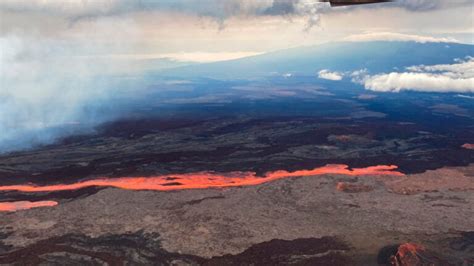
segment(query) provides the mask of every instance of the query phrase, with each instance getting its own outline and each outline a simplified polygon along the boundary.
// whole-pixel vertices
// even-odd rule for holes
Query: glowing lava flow
[[[35,202],[25,201],[18,201],[14,202],[0,202],[0,212],[12,212],[14,211],[28,209],[40,207],[47,207],[56,206],[58,203],[55,201],[39,201]]]
[[[151,177],[133,177],[111,178],[102,178],[90,180],[69,184],[39,186],[31,184],[25,185],[20,185],[0,186],[0,191],[42,192],[73,190],[94,186],[99,187],[114,187],[122,189],[135,190],[155,190],[164,191],[190,189],[218,188],[256,185],[283,178],[309,176],[328,174],[335,174],[355,176],[358,175],[403,175],[403,173],[396,171],[397,166],[391,165],[387,166],[383,165],[360,168],[349,169],[347,165],[326,165],[326,166],[309,170],[302,170],[291,172],[281,170],[268,173],[261,177],[257,176],[255,172],[233,172],[226,174],[220,174],[204,172],[196,173],[157,176]]]

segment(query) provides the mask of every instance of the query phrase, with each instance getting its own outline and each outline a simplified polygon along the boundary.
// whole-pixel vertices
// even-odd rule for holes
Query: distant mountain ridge
[[[329,43],[307,47],[294,48],[233,60],[179,67],[158,72],[159,75],[186,78],[193,78],[202,77],[222,79],[245,78],[253,78],[290,73],[301,75],[313,75],[321,69],[327,69],[335,71],[352,71],[365,68],[374,73],[382,72],[401,71],[406,67],[416,65],[451,64],[457,58],[464,58],[468,56],[474,56],[474,45],[454,43],[427,43],[392,41],[373,41],[371,42],[343,42]]]

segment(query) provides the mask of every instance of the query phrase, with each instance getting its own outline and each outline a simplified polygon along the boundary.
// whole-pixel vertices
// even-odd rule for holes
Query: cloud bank
[[[103,0],[85,1],[73,0],[69,1],[53,0],[49,1],[35,0],[5,0],[0,3],[0,10],[4,10],[12,12],[29,13],[34,13],[38,12],[64,18],[73,22],[84,20],[110,16],[118,16],[142,12],[173,12],[191,16],[206,17],[214,18],[222,23],[227,19],[238,16],[248,17],[271,16],[303,16],[307,17],[307,29],[319,23],[319,13],[330,9],[329,4],[311,0],[260,0],[256,1],[242,0],[189,0],[155,1],[117,0]]]
[[[325,3],[317,0],[261,0],[257,1],[247,0],[189,0],[157,1],[115,0],[97,0],[91,1],[71,0],[67,1],[61,0],[3,0],[0,4],[0,8],[13,11],[19,11],[34,12],[36,11],[45,12],[55,15],[67,16],[71,18],[85,17],[104,16],[149,10],[177,11],[187,13],[192,13],[203,16],[228,17],[238,15],[283,15],[306,12],[310,12],[309,8],[313,8],[317,5],[324,6],[329,6],[329,3]],[[392,3],[378,4],[370,5],[366,7],[377,8],[386,5],[394,6],[413,11],[423,11],[461,6],[469,6],[473,2],[469,0],[446,1],[444,0],[397,0]]]
[[[355,74],[354,81],[362,83],[367,90],[386,92],[397,92],[409,90],[413,91],[432,92],[447,92],[470,93],[474,93],[474,58],[469,57],[463,60],[458,60],[453,64],[445,64],[426,66],[424,65],[408,67],[406,72],[396,72],[380,74],[371,76],[359,76]]]
[[[318,77],[322,79],[324,79],[336,81],[340,80],[343,78],[344,74],[339,72],[332,72],[326,69],[324,69],[318,72]]]
[[[378,8],[393,7],[416,12],[421,12],[466,6],[470,7],[473,1],[467,0],[446,1],[442,0],[397,0],[391,3],[375,4],[365,6],[330,8],[329,3],[316,0],[203,0],[144,1],[130,0],[96,0],[92,1],[72,0],[65,1],[61,0],[2,0],[0,4],[0,11],[30,14],[40,13],[55,17],[60,17],[68,20],[72,23],[78,21],[110,16],[120,16],[143,12],[154,12],[177,13],[200,17],[210,17],[220,21],[222,25],[226,19],[239,16],[248,17],[275,16],[302,17],[307,18],[306,30],[320,23],[320,14],[334,12],[343,12],[354,9],[363,8]]]
[[[472,0],[457,0],[453,1],[439,0],[396,0],[393,4],[402,7],[411,11],[426,11],[447,8],[451,8],[461,6],[468,6],[472,5]]]

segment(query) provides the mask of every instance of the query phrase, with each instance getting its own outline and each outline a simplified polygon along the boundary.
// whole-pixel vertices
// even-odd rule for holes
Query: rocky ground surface
[[[308,265],[472,265],[474,260],[474,153],[467,144],[472,143],[473,127],[462,126],[437,129],[419,124],[398,122],[375,118],[356,119],[348,117],[333,118],[299,117],[260,118],[242,116],[199,120],[159,119],[122,120],[100,127],[96,134],[68,137],[48,146],[0,155],[0,187],[19,185],[42,186],[67,184],[100,178],[167,175],[205,171],[224,173],[236,171],[254,171],[257,179],[269,171],[311,169],[329,164],[346,164],[353,168],[380,165],[397,165],[405,175],[353,176],[331,174],[311,176],[284,178],[262,184],[242,187],[164,191],[135,191],[93,186],[74,190],[31,193],[0,189],[0,265],[135,265],[146,264],[169,265]]]
[[[225,172],[238,171],[254,171],[261,175],[268,171],[311,169],[329,164],[344,164],[354,167],[365,167],[375,165],[397,165],[403,173],[421,173],[427,170],[441,168],[445,166],[464,166],[474,162],[474,152],[461,146],[472,141],[474,134],[474,127],[453,128],[448,132],[436,132],[427,127],[411,123],[394,123],[393,121],[353,120],[349,118],[331,119],[312,117],[297,117],[259,118],[244,116],[241,117],[206,119],[202,120],[182,120],[144,119],[119,121],[106,125],[99,129],[97,134],[69,137],[49,146],[42,147],[32,150],[0,155],[0,177],[2,185],[30,183],[47,184],[70,182],[100,176],[141,176],[209,171]]]
[[[255,186],[218,189],[180,190],[168,192],[150,191],[132,191],[109,188],[95,191],[77,198],[62,198],[57,206],[38,208],[14,212],[0,212],[0,264],[36,265],[41,264],[121,265],[127,263],[193,265],[249,265],[253,262],[262,265],[294,264],[299,265],[395,265],[405,265],[399,261],[417,259],[444,265],[471,265],[474,261],[474,164],[465,167],[447,168],[404,176],[360,176],[326,175],[284,179]],[[414,243],[414,247],[409,245],[398,246],[405,243]]]

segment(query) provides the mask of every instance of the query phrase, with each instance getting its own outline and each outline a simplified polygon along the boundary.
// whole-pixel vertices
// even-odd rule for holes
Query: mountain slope
[[[446,64],[452,63],[455,58],[463,58],[467,56],[474,56],[474,45],[450,43],[427,43],[405,42],[347,42],[331,43],[308,47],[295,48],[234,60],[181,67],[163,71],[158,74],[166,76],[194,78],[198,77],[219,78],[253,78],[278,74],[289,73],[304,75],[312,75],[322,69],[327,69],[341,71],[351,71],[366,68],[372,72],[383,72],[392,71],[414,65]]]

